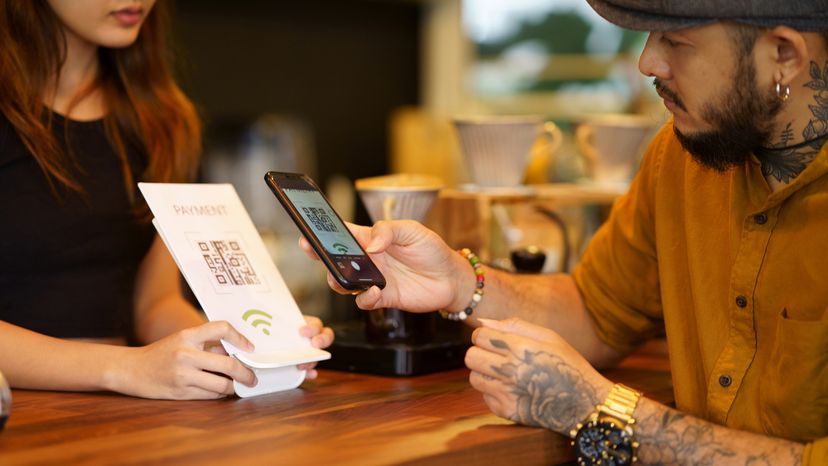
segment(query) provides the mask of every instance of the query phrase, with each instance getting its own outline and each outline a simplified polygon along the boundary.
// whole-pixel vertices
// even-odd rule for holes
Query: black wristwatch
[[[635,422],[633,413],[641,394],[621,384],[615,384],[604,402],[596,406],[596,410],[585,421],[570,432],[577,459],[579,465],[626,466],[637,462],[636,452],[639,445],[634,436],[633,426]]]

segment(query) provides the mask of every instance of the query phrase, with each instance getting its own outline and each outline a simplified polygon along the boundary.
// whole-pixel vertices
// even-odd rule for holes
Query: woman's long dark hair
[[[135,42],[128,47],[115,49],[100,47],[99,52],[99,75],[93,85],[74,97],[71,106],[93,90],[101,90],[107,111],[104,120],[107,135],[121,161],[127,191],[134,200],[136,174],[131,172],[127,159],[125,145],[127,141],[143,149],[149,163],[143,177],[148,181],[179,182],[194,178],[201,149],[201,126],[193,105],[175,83],[170,69],[171,55],[166,43],[169,0],[159,0],[147,17]],[[78,192],[84,191],[73,175],[71,156],[62,150],[51,129],[51,110],[44,108],[44,92],[58,73],[65,58],[66,44],[61,23],[45,0],[0,0],[0,111],[10,122],[53,186],[62,185]]]

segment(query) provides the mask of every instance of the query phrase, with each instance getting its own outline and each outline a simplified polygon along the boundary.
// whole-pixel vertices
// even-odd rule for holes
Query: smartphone
[[[375,285],[383,289],[386,282],[379,270],[362,248],[314,182],[306,175],[294,173],[286,173],[270,171],[265,176],[265,181],[332,275],[343,288],[355,292],[363,291]]]

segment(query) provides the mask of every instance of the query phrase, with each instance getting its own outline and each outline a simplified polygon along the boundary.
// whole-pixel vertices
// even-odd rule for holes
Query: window
[[[604,112],[635,112],[649,96],[654,95],[646,79],[637,70],[637,60],[646,40],[646,34],[618,28],[595,13],[585,0],[462,0],[462,20],[464,33],[472,46],[472,58],[464,76],[466,89],[471,95],[476,111],[491,113],[533,113],[547,115],[556,119],[566,119],[587,113]]]

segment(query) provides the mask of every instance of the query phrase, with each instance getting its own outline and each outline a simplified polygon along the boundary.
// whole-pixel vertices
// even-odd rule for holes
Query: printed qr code
[[[315,230],[329,232],[337,232],[338,230],[334,223],[325,211],[321,208],[307,207],[301,207],[306,216],[311,222]]]
[[[221,286],[260,285],[260,280],[249,261],[239,242],[234,240],[196,240],[197,245],[213,278],[214,284]]]

